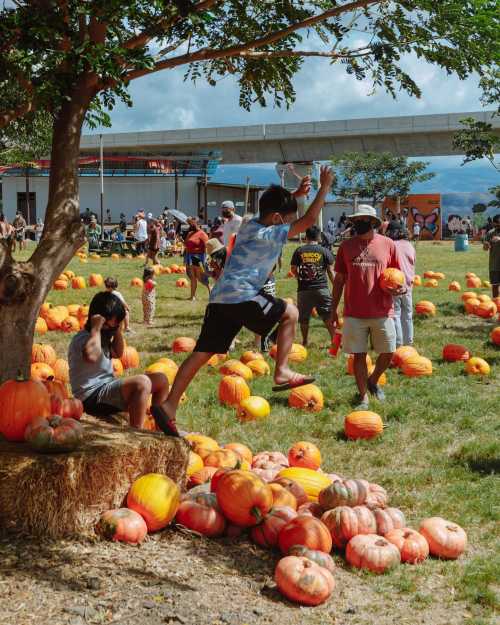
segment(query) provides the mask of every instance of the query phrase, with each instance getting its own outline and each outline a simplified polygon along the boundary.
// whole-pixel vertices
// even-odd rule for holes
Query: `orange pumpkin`
[[[376,508],[372,510],[376,522],[377,528],[376,533],[384,536],[390,531],[403,528],[406,524],[405,516],[402,511],[396,508],[388,507],[389,508],[382,509]]]
[[[189,443],[193,451],[199,455],[202,459],[206,456],[211,452],[219,449],[219,445],[217,441],[210,437],[200,434],[196,434],[190,433],[185,436],[185,438]]]
[[[470,359],[471,355],[469,351],[465,346],[457,344],[448,344],[443,347],[442,356],[445,361],[449,362],[466,361]]]
[[[383,538],[377,535],[357,535],[350,540],[346,548],[346,559],[348,563],[357,568],[366,569],[376,573],[383,573],[399,565],[401,560],[400,552],[395,545]]]
[[[497,308],[495,304],[491,301],[487,301],[485,302],[481,301],[476,307],[474,311],[474,314],[482,318],[489,319],[494,317],[497,313]]]
[[[180,491],[178,485],[166,475],[151,473],[142,476],[134,481],[127,495],[127,507],[136,511],[143,517],[150,532],[162,529],[167,526],[174,517],[178,509],[180,498]]]
[[[64,319],[68,316],[68,312],[66,307],[58,306],[52,308],[47,312],[46,319],[47,326],[50,331],[59,330]]]
[[[288,462],[291,467],[303,467],[317,470],[321,465],[322,460],[320,450],[312,443],[305,441],[300,441],[293,445],[288,452]]]
[[[379,284],[382,290],[386,291],[391,292],[401,287],[405,284],[405,277],[402,271],[398,269],[394,268],[386,268],[382,273],[379,278]]]
[[[190,530],[209,537],[215,537],[220,536],[224,533],[226,526],[226,521],[221,513],[217,504],[216,496],[211,493],[201,493],[193,498],[187,498],[180,503],[176,516],[176,523]]]
[[[308,355],[307,350],[303,345],[293,343],[291,349],[289,353],[288,358],[290,362],[302,362],[306,360]],[[276,344],[271,347],[269,352],[269,356],[274,359],[276,359],[277,353],[277,346]]]
[[[300,409],[315,413],[321,411],[324,405],[324,399],[322,391],[315,384],[308,384],[292,390],[288,398],[288,405],[291,407]]]
[[[147,527],[143,518],[136,512],[127,508],[121,508],[107,511],[102,514],[96,528],[96,533],[108,540],[119,541],[131,544],[138,544],[142,543],[147,534]]]
[[[297,508],[304,505],[309,503],[309,499],[304,489],[297,481],[288,478],[280,477],[276,477],[269,485],[278,484],[290,492],[294,496],[297,503]]]
[[[297,510],[297,501],[294,495],[288,490],[279,484],[274,482],[270,482],[269,486],[272,492],[273,498],[273,507],[287,507]]]
[[[375,437],[382,433],[383,429],[383,423],[381,417],[376,413],[369,411],[353,411],[346,416],[344,422],[344,430],[347,438],[354,440],[359,439],[370,439]]]
[[[53,368],[55,379],[66,384],[69,383],[69,368],[68,361],[64,359],[59,358],[54,362]]]
[[[44,334],[48,331],[48,327],[46,322],[44,318],[40,317],[38,317],[36,321],[35,328],[35,333],[43,335]]]
[[[297,516],[295,509],[285,506],[273,506],[269,513],[265,515],[262,522],[251,529],[251,537],[254,542],[264,548],[271,549],[276,547],[278,543],[278,537],[281,530],[287,523]]]
[[[477,297],[475,298],[469,298],[465,300],[464,305],[465,313],[470,315],[471,314],[475,314],[476,309],[480,304],[481,303]]]
[[[269,366],[267,362],[263,359],[255,359],[257,360],[247,361],[246,365],[252,372],[252,374],[258,377],[263,376],[270,375],[271,371]]]
[[[491,342],[495,345],[500,346],[500,326],[497,326],[492,330],[490,334],[490,338]]]
[[[416,564],[424,561],[429,556],[429,545],[425,537],[415,530],[405,527],[406,528],[395,529],[385,534],[384,538],[396,546],[400,552],[402,563]]]
[[[137,277],[136,277],[132,279],[129,286],[142,288],[143,286],[143,281],[141,278]]]
[[[64,332],[69,333],[74,332],[78,332],[80,329],[80,324],[78,319],[70,315],[63,320],[59,328]]]
[[[140,358],[138,352],[134,347],[130,346],[126,346],[120,359],[124,369],[133,369],[139,367],[140,362]]]
[[[250,390],[244,379],[238,376],[224,376],[219,384],[218,393],[218,397],[221,403],[232,406],[239,406],[243,400],[250,397]]]
[[[188,483],[188,488],[193,488],[200,485],[205,484],[210,482],[213,476],[217,471],[217,467],[205,467],[197,471],[196,471],[189,476]]]
[[[322,521],[312,516],[302,515],[295,518],[282,528],[278,537],[278,544],[282,553],[286,554],[295,545],[302,545],[315,550],[323,551],[328,554],[332,548],[332,539],[328,528]]]
[[[476,293],[472,292],[464,292],[461,297],[462,302],[464,302],[464,304],[467,299],[476,299],[477,297]]]
[[[472,277],[477,277],[475,273],[473,272],[467,272],[465,275],[466,279]]]
[[[417,350],[412,346],[406,345],[408,346],[401,346],[397,348],[392,357],[391,366],[397,367],[401,367],[404,361],[409,357],[418,355]]]
[[[478,298],[480,302],[491,302],[492,300],[490,296],[486,294],[481,294],[477,296],[477,300]]]
[[[339,506],[327,511],[322,515],[321,519],[329,531],[332,539],[333,545],[340,549],[344,548],[349,541],[355,536],[362,534],[375,534],[376,530],[376,522],[373,513],[365,506],[356,506],[352,507],[346,506]]]
[[[145,371],[147,373],[162,373],[167,378],[170,385],[172,385],[176,375],[177,371],[177,365],[175,365],[175,368],[165,362],[160,360],[148,366]]]
[[[402,365],[401,370],[403,374],[409,377],[415,377],[428,376],[432,375],[433,369],[431,360],[425,357],[421,356],[413,356],[406,359]]]
[[[448,286],[448,290],[457,292],[461,291],[461,287],[460,283],[456,281],[452,281]]]
[[[60,278],[54,281],[53,288],[55,290],[66,290],[68,287],[68,281],[65,279],[60,279]]]
[[[259,352],[251,351],[245,351],[240,358],[240,361],[244,364],[248,364],[248,362],[256,360],[264,360],[264,356]]]
[[[354,375],[354,356],[353,354],[349,354],[347,360],[346,367],[346,371],[348,375]],[[366,360],[367,368],[370,368],[373,364],[372,360],[369,354],[366,354]]]
[[[435,279],[429,279],[424,282],[424,287],[431,288],[437,288],[438,286],[438,281]]]
[[[487,361],[481,358],[477,357],[471,357],[465,364],[465,372],[469,375],[479,375],[486,376],[490,374],[490,367]]]
[[[251,449],[245,445],[241,443],[229,443],[224,445],[224,449],[229,449],[234,452],[241,457],[241,459],[251,464],[252,463],[253,455]]]
[[[48,391],[41,382],[33,380],[26,380],[19,378],[15,380],[8,380],[0,386],[0,432],[7,440],[19,442],[24,440],[24,433],[27,426],[35,417],[45,417],[50,415],[50,397]]]
[[[437,280],[441,280],[445,279],[445,274],[441,272],[435,272],[433,276],[432,277]]]
[[[112,358],[113,372],[114,376],[116,377],[120,377],[124,374],[124,369],[121,360],[118,358]]]
[[[425,279],[430,279],[434,278],[435,275],[433,271],[428,270],[426,271],[425,271],[423,275]]]
[[[229,375],[236,375],[241,377],[247,381],[251,380],[253,377],[252,370],[244,364],[238,360],[232,359],[227,361],[219,368],[219,372],[224,376]]]
[[[73,289],[82,289],[86,288],[86,284],[85,279],[83,276],[77,276],[73,278],[72,277],[71,284]]]
[[[103,277],[101,274],[91,273],[89,277],[88,282],[90,287],[99,287],[103,285],[104,279],[103,281]]]
[[[172,351],[175,353],[188,353],[193,351],[196,344],[196,341],[190,337],[178,337],[173,341],[172,346]]]
[[[235,524],[244,527],[250,527],[259,523],[272,507],[273,501],[272,491],[268,485],[250,471],[234,470],[223,475],[218,484],[216,495],[219,505],[225,517]]]
[[[315,606],[325,602],[331,595],[335,586],[335,582],[331,572],[325,568],[318,565],[306,557],[298,557],[291,555],[281,559],[276,566],[274,578],[279,591],[291,601],[308,606]]]
[[[31,378],[34,380],[40,381],[42,382],[50,378],[54,378],[54,372],[51,366],[44,363],[32,363],[31,368]]]
[[[51,366],[55,364],[57,357],[56,353],[54,349],[51,345],[34,343],[32,346],[32,352],[31,363],[43,363],[47,364]]]
[[[175,284],[177,288],[184,288],[188,287],[189,283],[187,279],[183,278],[181,278],[177,280]]]
[[[425,300],[421,300],[416,304],[415,309],[417,315],[426,317],[435,316],[436,312],[436,307],[432,302]]]
[[[421,286],[422,282],[421,276],[419,275],[415,275],[413,279],[413,286]]]
[[[470,288],[480,288],[481,286],[481,280],[479,277],[475,276],[470,276],[472,277],[467,278],[466,283],[467,287]]]
[[[439,517],[432,517],[423,520],[419,528],[419,533],[422,534],[428,543],[430,553],[435,556],[448,559],[456,559],[464,552],[467,546],[467,536],[465,531],[458,525]]]

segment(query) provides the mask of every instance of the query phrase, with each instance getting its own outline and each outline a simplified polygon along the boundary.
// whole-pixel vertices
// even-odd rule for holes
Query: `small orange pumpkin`
[[[331,572],[306,557],[298,557],[291,555],[281,559],[276,566],[274,578],[279,591],[291,601],[308,606],[315,606],[325,602],[331,595],[335,586],[335,582]]]
[[[244,527],[250,527],[258,524],[271,509],[273,502],[272,492],[269,486],[250,471],[234,470],[223,475],[219,481],[216,492],[219,505],[225,517],[235,524]]]
[[[80,325],[79,320],[75,317],[70,315],[64,319],[61,324],[60,329],[64,332],[69,333],[74,332],[78,332],[80,329]]]
[[[55,364],[57,357],[56,353],[54,349],[51,345],[38,343],[34,343],[32,346],[32,355],[31,359],[32,363],[43,363],[47,364],[51,366]]]
[[[237,408],[237,418],[242,422],[264,419],[269,416],[271,410],[269,404],[266,399],[258,396],[250,396],[242,400]]]
[[[481,286],[481,280],[479,277],[475,276],[470,276],[472,277],[467,278],[466,283],[467,287],[470,288],[480,288]]]
[[[48,329],[47,323],[43,317],[38,317],[36,321],[35,328],[35,333],[43,335],[43,334],[47,333]]]
[[[315,413],[321,411],[324,405],[324,399],[322,391],[315,384],[308,384],[292,390],[288,398],[288,405],[291,407],[300,409]]]
[[[126,346],[120,359],[125,370],[126,369],[133,369],[139,367],[140,362],[140,358],[138,352],[134,347],[130,346]]]
[[[113,369],[113,373],[115,377],[120,377],[124,374],[124,369],[121,360],[118,358],[113,358],[112,361]]]
[[[143,286],[143,281],[142,279],[138,277],[135,277],[131,280],[130,285],[133,287],[137,287],[142,288]]]
[[[415,309],[417,315],[425,317],[435,316],[436,312],[436,308],[434,304],[427,300],[421,300],[416,304]]]
[[[259,352],[251,351],[245,351],[240,358],[240,361],[244,364],[248,364],[248,362],[256,360],[264,360],[264,356]]]
[[[253,377],[252,370],[244,364],[238,360],[232,359],[227,361],[219,368],[219,372],[224,376],[229,375],[236,375],[241,377],[247,381],[251,380]]]
[[[32,363],[31,368],[31,379],[42,382],[50,378],[54,378],[54,372],[51,366],[45,363]]]
[[[294,467],[302,467],[317,470],[321,465],[322,460],[320,450],[312,443],[305,441],[300,441],[293,445],[288,452],[288,458],[289,466]]]
[[[85,279],[83,276],[77,276],[73,278],[72,277],[71,284],[73,289],[82,289],[86,288],[86,284]]]
[[[490,374],[490,367],[487,361],[481,358],[477,357],[471,357],[465,364],[465,372],[469,375],[479,375],[486,376]]]
[[[295,518],[282,528],[278,537],[278,542],[281,552],[285,554],[295,545],[303,545],[311,549],[322,551],[326,553],[330,553],[332,546],[332,539],[327,526],[320,520],[312,516],[302,515]]]
[[[382,290],[386,291],[391,292],[401,287],[405,284],[405,277],[402,271],[398,269],[394,268],[386,268],[380,276],[379,280],[379,284]]]
[[[383,429],[383,423],[381,418],[378,414],[371,411],[353,411],[346,416],[344,422],[344,430],[347,438],[354,440],[361,439],[370,439],[375,437],[382,433]]]
[[[59,358],[54,362],[53,368],[55,379],[66,384],[69,383],[69,365],[67,360]]]
[[[448,290],[457,292],[461,291],[461,287],[460,283],[456,281],[452,281],[448,286]]]
[[[100,274],[93,273],[89,275],[89,277],[88,282],[90,287],[99,287],[103,285],[104,279],[103,281],[103,276]]]
[[[477,305],[474,311],[474,314],[482,318],[489,319],[493,318],[497,313],[497,308],[495,304],[491,301],[480,301],[479,305]]]
[[[490,334],[490,338],[491,342],[495,345],[500,346],[500,326],[497,326],[492,330]]]
[[[245,460],[251,464],[253,458],[253,454],[250,448],[245,445],[241,443],[229,443],[224,445],[224,449],[230,449],[236,453],[244,460]]]
[[[178,337],[173,341],[172,346],[172,351],[175,353],[188,353],[193,351],[196,344],[196,342],[193,338],[189,337]]]
[[[429,545],[425,537],[415,530],[405,527],[406,528],[395,529],[385,534],[384,538],[396,546],[400,552],[402,562],[407,562],[411,564],[416,564],[424,561],[429,556]]]
[[[220,402],[232,406],[239,406],[243,400],[250,397],[250,390],[244,379],[241,377],[232,375],[223,377],[219,384],[218,395]]]
[[[413,356],[406,359],[402,365],[401,370],[403,374],[409,377],[414,377],[429,376],[433,374],[432,361],[426,357],[420,356]]]

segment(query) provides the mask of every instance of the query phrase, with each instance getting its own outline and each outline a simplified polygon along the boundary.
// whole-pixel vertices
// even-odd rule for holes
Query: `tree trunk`
[[[64,268],[84,241],[84,232],[79,215],[78,184],[78,162],[81,130],[85,115],[94,93],[90,85],[82,81],[74,90],[69,101],[63,105],[54,123],[48,200],[42,237],[29,261],[19,262],[13,259],[10,246],[1,241],[0,249],[0,382],[16,377],[19,372],[26,377],[30,376],[31,349],[35,325],[39,310],[56,277]]]

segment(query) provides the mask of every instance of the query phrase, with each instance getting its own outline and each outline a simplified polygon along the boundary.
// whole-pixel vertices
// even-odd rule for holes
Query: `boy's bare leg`
[[[275,383],[278,385],[285,384],[294,378],[297,374],[288,367],[288,356],[292,346],[295,335],[296,326],[298,318],[298,310],[294,305],[288,304],[279,324],[277,339],[277,351],[276,364],[274,376]]]
[[[184,392],[200,368],[206,364],[213,354],[205,352],[193,352],[181,365],[175,377],[174,382],[166,400],[160,405],[169,418],[175,420],[177,408]]]

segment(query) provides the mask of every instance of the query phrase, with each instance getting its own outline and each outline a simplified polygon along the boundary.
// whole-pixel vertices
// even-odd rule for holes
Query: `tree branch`
[[[146,45],[149,41],[174,25],[179,21],[183,19],[181,15],[177,14],[170,18],[165,18],[161,20],[154,26],[144,31],[138,35],[127,40],[121,45],[126,49],[134,49]],[[214,5],[221,0],[203,0],[194,7],[196,13],[210,9]]]
[[[143,68],[131,71],[125,74],[124,78],[128,81],[163,70],[194,62],[213,60],[235,56],[239,56],[245,52],[274,43],[299,30],[309,27],[333,17],[361,8],[366,8],[371,5],[379,4],[385,0],[359,0],[334,8],[291,25],[287,28],[270,34],[260,39],[220,50],[215,50],[211,48],[204,48],[194,52],[157,62],[153,68]]]
[[[6,127],[13,121],[24,116],[33,111],[36,110],[35,104],[33,100],[29,100],[29,101],[19,106],[9,110],[0,112],[0,129]]]
[[[239,57],[252,58],[270,58],[293,57],[313,57],[338,58],[354,58],[371,55],[373,50],[367,50],[363,52],[355,52],[342,54],[331,51],[311,51],[307,50],[303,51],[299,50],[281,50],[279,51],[255,51],[243,52],[238,55]]]

